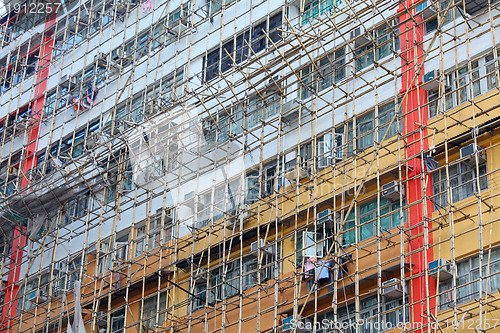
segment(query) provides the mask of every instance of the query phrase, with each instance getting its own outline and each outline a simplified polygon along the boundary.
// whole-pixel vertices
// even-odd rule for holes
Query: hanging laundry
[[[146,1],[142,3],[141,7],[142,13],[142,15],[146,15],[150,13],[152,11],[153,7],[153,1],[151,0],[146,0]]]
[[[304,279],[306,280],[314,276],[315,263],[316,259],[314,257],[310,257],[305,263],[303,269],[304,275]]]
[[[72,101],[74,105],[74,109],[75,111],[86,110],[90,109],[93,105],[99,91],[98,89],[92,90],[91,88],[87,88],[82,95],[83,96],[73,97]]]
[[[326,262],[323,266],[324,260],[320,260],[316,265],[316,277],[318,281],[325,279],[329,279],[329,266],[330,268],[329,262]]]

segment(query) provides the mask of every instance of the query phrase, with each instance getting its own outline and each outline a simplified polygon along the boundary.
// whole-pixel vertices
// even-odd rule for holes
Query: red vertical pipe
[[[53,47],[54,43],[53,34],[49,32],[49,28],[55,23],[56,17],[55,13],[47,17],[45,25],[45,32],[40,46],[38,70],[36,76],[35,90],[30,121],[31,121],[31,127],[28,138],[28,142],[23,165],[23,174],[26,175],[32,167],[36,165],[37,161],[36,153],[38,142],[38,138],[40,121],[43,115],[44,97],[46,89]],[[17,306],[17,300],[19,288],[18,284],[23,256],[23,249],[26,244],[25,227],[16,227],[14,233],[8,279],[6,284],[4,302],[2,310],[1,324],[0,328],[2,332],[11,331],[13,323],[12,320],[16,316]],[[27,177],[23,176],[21,183],[21,187],[25,187],[29,184]]]
[[[416,84],[421,81],[425,72],[423,62],[424,51],[423,47],[424,25],[421,17],[415,15],[416,9],[406,10],[419,2],[418,0],[407,0],[400,4],[398,11],[400,15],[400,36],[402,71],[402,88],[400,92],[403,96],[407,94],[402,103],[402,111],[404,118],[404,128],[403,133],[408,136],[405,151],[406,158],[417,155],[424,149],[428,149],[427,133],[428,111],[427,106],[421,107],[427,100],[427,92]],[[433,250],[431,246],[425,254],[424,225],[431,229],[431,224],[424,216],[432,216],[433,206],[430,200],[426,200],[426,215],[423,204],[422,161],[419,157],[408,160],[408,172],[406,178],[406,199],[409,206],[408,211],[407,227],[410,227],[412,239],[408,242],[408,251],[416,253],[411,254],[411,261],[413,265],[410,272],[409,294],[411,303],[411,318],[413,327],[420,327],[420,332],[429,330],[429,314],[427,310],[427,304],[432,312],[436,305],[436,286],[434,281],[427,286],[425,276],[417,276],[425,272],[429,261],[433,261]],[[426,197],[432,197],[432,180],[430,174],[427,179]],[[433,244],[433,236],[429,233],[429,245]],[[427,254],[427,261],[424,255]]]

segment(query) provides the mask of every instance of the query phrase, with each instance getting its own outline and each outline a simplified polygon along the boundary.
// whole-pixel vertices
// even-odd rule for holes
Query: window
[[[10,158],[5,158],[0,165],[0,197],[4,198],[14,194],[17,188],[21,186],[21,174],[19,173],[19,169],[22,164],[20,164],[21,158],[21,153],[17,153]]]
[[[342,147],[343,143],[343,134],[337,133],[331,134],[333,133],[327,133],[321,137],[317,141],[317,168],[321,169],[331,165],[337,160],[341,160],[343,157]]]
[[[453,12],[455,11],[457,17],[461,17],[461,15],[458,8],[451,5],[449,10],[446,13],[445,11],[449,4],[451,0],[439,0],[439,6],[441,18],[442,25],[452,22],[454,18]],[[438,21],[437,16],[431,19],[430,19],[425,22],[425,30],[427,34],[437,29],[438,25]]]
[[[495,89],[498,85],[498,79],[497,75],[498,67],[498,62],[499,61],[495,62],[495,56],[494,52],[490,53],[491,54],[486,55],[484,59],[485,61],[487,88],[488,91]],[[497,56],[499,53],[500,50],[497,50]]]
[[[481,275],[479,271],[480,264],[478,256],[462,260],[456,263],[456,304],[454,301],[453,278],[439,285],[439,293],[443,292],[439,297],[439,304],[440,310],[445,310],[451,307],[483,297],[485,293],[495,293],[500,287],[500,248],[495,248],[490,251],[486,249],[483,257],[483,261],[481,267]],[[480,282],[483,295],[479,294]]]
[[[149,223],[149,227],[148,229],[146,223],[142,223],[138,226],[135,227],[135,251],[134,253],[135,257],[142,255],[147,251],[151,251],[157,248],[162,244],[169,241],[172,236],[172,228],[175,215],[175,210],[166,210],[163,225],[163,239],[162,236],[162,209],[159,209],[156,215],[151,217]]]
[[[282,13],[280,12],[271,17],[267,20],[255,25],[250,29],[239,34],[235,39],[231,39],[222,45],[222,48],[217,48],[207,53],[203,60],[204,71],[205,75],[205,80],[209,81],[218,76],[219,72],[223,73],[229,70],[233,65],[233,59],[236,64],[243,62],[249,57],[253,56],[253,54],[265,49],[270,43],[264,33],[268,34],[270,39],[275,43],[281,39],[280,33],[277,29],[281,27],[282,21]],[[248,50],[248,42],[251,46],[253,50]]]
[[[471,71],[469,71],[468,66],[464,66],[458,69],[452,76],[454,83],[454,87],[458,89],[457,94],[457,99],[458,105],[462,104],[480,95],[481,95],[481,91],[479,77],[479,63],[477,60],[470,63]]]
[[[131,191],[135,188],[135,184],[133,181],[133,174],[132,165],[128,153],[126,153],[124,149],[116,151],[97,163],[100,168],[106,169],[107,175],[105,185],[105,194],[104,201],[106,204],[114,200],[115,200],[117,193],[125,194]]]
[[[212,220],[216,221],[235,214],[235,210],[238,205],[236,204],[239,200],[240,186],[239,179],[230,181],[228,184],[217,185],[212,196],[212,191],[206,192],[198,196],[199,201],[198,202],[196,218],[196,227],[201,228],[210,224]],[[194,201],[190,201],[191,208],[194,210]]]
[[[226,108],[217,114],[208,117],[203,120],[203,129],[205,141],[210,145],[217,143],[222,143],[227,141],[232,137],[242,134],[244,128],[249,129],[262,124],[262,120],[268,119],[279,113],[280,107],[280,99],[278,94],[272,94],[264,99],[259,95],[252,96],[241,103],[235,104]],[[266,91],[262,93],[266,96]]]
[[[137,1],[119,1],[94,1],[93,5],[89,2],[85,5],[79,7],[68,14],[68,19],[64,18],[56,21],[57,27],[53,53],[53,57],[56,58],[68,51],[72,49],[74,44],[78,45],[113,22],[115,15],[118,19],[122,14],[120,13],[124,7],[130,10],[136,6]],[[90,12],[90,18],[88,8],[96,8]]]
[[[429,118],[433,118],[434,117],[438,114],[438,107],[439,89],[435,89],[437,90],[432,90],[427,92]],[[442,110],[439,110],[440,114]]]
[[[120,265],[127,261],[128,257],[128,243],[129,245],[128,231],[125,232],[121,232],[121,236],[117,235],[116,241],[111,238],[104,240],[100,243],[100,248],[99,265],[97,270],[98,274],[103,274]],[[115,244],[111,246],[110,244]]]
[[[167,304],[167,291],[155,295],[151,297],[146,298],[142,306],[142,321],[143,329],[146,329],[146,331],[156,331],[156,327],[164,325],[165,319],[165,312],[160,310],[165,308]],[[157,318],[157,313],[158,315],[158,321]]]
[[[38,173],[47,175],[52,172],[58,167],[62,166],[71,160],[71,158],[76,158],[82,155],[88,149],[85,145],[91,137],[91,135],[99,130],[100,125],[99,120],[95,122],[91,123],[86,127],[76,132],[75,134],[54,143],[44,152],[38,154],[37,161],[37,171]]]
[[[376,60],[380,60],[392,54],[392,52],[400,48],[400,38],[394,35],[394,29],[398,30],[385,24],[373,31],[374,39],[376,42],[376,46],[369,37],[367,38],[368,42],[366,44],[356,47],[355,51],[356,59],[356,70],[359,71],[370,65]]]
[[[122,263],[127,261],[128,257],[128,242],[129,244],[128,234],[117,238],[115,244],[114,265],[115,266],[122,264]]]
[[[45,12],[31,11],[27,9],[33,9],[34,2],[29,2],[20,6],[21,10],[14,20],[12,24],[12,38],[16,38],[23,33],[36,26],[43,23],[46,18]],[[26,8],[22,11],[22,7]]]
[[[210,14],[211,15],[222,8],[223,5],[227,6],[232,3],[236,1],[237,0],[210,0],[208,1],[207,2],[208,10]]]
[[[296,249],[297,255],[297,266],[303,267],[308,258],[317,258],[315,259],[323,258],[327,253],[331,245],[331,239],[329,239],[332,235],[332,230],[323,225],[317,225],[315,230],[315,226],[311,226],[305,231],[297,233]]]
[[[248,204],[254,203],[258,201],[259,196],[264,197],[272,195],[275,191],[279,191],[282,186],[282,178],[277,172],[277,162],[273,161],[264,165],[260,173],[258,169],[247,173],[246,178],[247,194],[245,199]],[[284,165],[283,164],[279,167],[283,170]],[[259,173],[262,177],[260,180]]]
[[[377,199],[368,202],[357,206],[357,214],[353,207],[347,218],[342,231],[343,232],[341,244],[345,246],[355,243],[356,239],[356,232],[358,232],[358,241],[360,242],[377,235],[378,222],[377,218],[380,217],[380,233],[383,234],[400,225],[406,222],[401,222],[400,209],[401,206],[399,202],[393,202],[384,198],[380,198],[380,205],[378,208]],[[406,220],[406,215],[403,210],[403,218]]]
[[[29,106],[24,106],[13,112],[7,115],[7,116],[0,120],[0,142],[4,140],[8,140],[12,137],[22,134],[26,130],[28,123],[30,117],[32,112],[32,104],[27,105]]]
[[[47,300],[49,293],[49,283],[51,280],[51,273],[43,273],[40,275],[36,275],[29,278],[25,285],[22,286],[19,293],[19,297],[24,299],[20,302],[22,310],[27,311],[33,309],[40,301]]]
[[[241,271],[239,261],[234,261],[215,269],[212,269],[210,273],[210,280],[209,284],[210,286],[209,299],[209,303],[214,303],[231,297],[240,293],[240,283]]]
[[[246,181],[247,191],[245,199],[246,203],[250,204],[255,203],[259,200],[260,188],[260,179],[259,172],[257,171],[253,171],[249,173],[245,176]]]
[[[205,306],[208,300],[208,304],[214,304],[236,295],[241,294],[240,289],[240,278],[241,278],[243,290],[251,288],[258,284],[260,278],[260,284],[275,277],[275,268],[276,256],[272,250],[265,252],[262,256],[261,266],[259,270],[257,252],[253,254],[243,257],[242,269],[241,270],[239,260],[228,262],[226,265],[212,268],[208,271],[200,267],[200,273],[194,277],[195,281],[193,294],[197,296],[192,298],[192,309],[196,310]],[[206,289],[208,284],[209,290]]]
[[[306,0],[304,5],[302,19],[302,24],[307,24],[312,18],[316,18],[325,13],[334,10],[334,1],[338,7],[342,6],[342,1],[338,0]]]
[[[207,294],[206,287],[207,289],[206,281],[202,281],[201,283],[196,283],[194,287],[193,294],[197,297],[193,297],[191,307],[193,311],[195,311],[204,307],[207,303]]]
[[[36,49],[35,51],[27,55],[23,55],[20,57],[18,57],[17,53],[10,57],[10,64],[5,64],[4,77],[1,83],[0,94],[8,90],[33,74],[35,73],[37,67],[39,55],[39,49]]]
[[[255,255],[250,255],[243,258],[243,290],[248,289],[258,284],[260,278],[260,283],[273,279],[275,276],[275,265],[276,257],[271,249],[268,250],[272,252],[264,252],[261,263],[261,269],[259,269],[257,252]],[[239,283],[240,282],[236,283],[236,287],[238,287]]]
[[[45,100],[44,111],[44,116],[46,117],[51,115],[54,114],[55,110],[56,110],[65,106],[66,104],[66,96],[68,93],[68,88],[66,87],[62,87],[61,85],[59,92],[55,90],[47,95]]]
[[[172,31],[168,30],[170,29],[175,31],[171,24],[176,20],[172,18],[172,13],[169,16],[169,23],[167,29],[166,21],[165,19],[161,19],[154,23],[152,27],[152,31],[150,35],[151,43],[151,49],[154,50],[158,49],[159,47],[166,46],[169,43],[177,39]],[[165,41],[167,44],[164,44]]]
[[[356,127],[356,135],[354,138],[353,121],[350,121],[347,125],[347,138],[348,144],[347,150],[348,155],[352,154],[354,148],[358,150],[363,150],[373,146],[375,141],[381,141],[383,138],[388,139],[395,135],[402,130],[399,119],[395,119],[389,127],[389,125],[396,115],[396,109],[394,101],[386,104],[379,106],[378,111],[378,118],[375,115],[375,110],[355,117]],[[375,137],[375,128],[377,120],[378,120],[378,138]]]
[[[359,322],[356,318],[356,311],[354,303],[347,304],[339,307],[337,311],[337,320],[335,321],[335,313],[332,311],[319,315],[317,320],[321,323],[325,319],[330,323],[336,323],[336,327],[343,327],[346,329],[341,332],[351,333],[360,332],[367,333],[383,331],[390,330],[395,328],[402,323],[410,322],[410,308],[405,311],[406,316],[403,315],[403,309],[405,305],[409,303],[409,299],[390,299],[385,297],[381,297],[379,302],[376,295],[360,299],[360,307],[359,318],[365,321],[358,328],[357,322]],[[381,325],[375,325],[378,321],[379,315]]]
[[[135,227],[135,234],[136,232],[135,239],[135,257],[139,256],[145,253],[146,249],[147,240],[146,233],[146,225],[142,225],[142,226]]]
[[[346,76],[345,47],[342,47],[312,64],[309,65],[301,71],[301,79],[300,83],[301,91],[301,99],[305,99],[320,91],[326,89],[343,80]]]
[[[111,327],[110,333],[125,333],[125,311],[124,309],[115,312],[110,315]]]
[[[373,63],[375,57],[374,52],[375,52],[374,48],[374,44],[371,42],[369,42],[355,49],[356,66],[356,70],[359,71],[366,67],[367,67]]]
[[[398,134],[398,132],[402,130],[402,127],[397,125],[401,125],[398,118],[393,119],[396,115],[396,108],[394,102],[379,106],[378,111],[378,124],[379,128],[378,133],[378,141],[381,141],[385,135],[385,139],[389,138]]]
[[[472,60],[468,64],[462,65],[457,69],[453,69],[452,71],[445,73],[444,92],[441,86],[432,90],[428,90],[427,95],[428,100],[429,116],[431,118],[445,111],[449,111],[455,107],[466,104],[475,98],[486,92],[496,88],[498,84],[497,79],[497,71],[494,58],[494,52],[485,55]]]
[[[169,14],[168,19],[168,29],[164,29],[166,33],[158,32],[156,28],[153,33],[153,37],[166,35],[166,42],[171,43],[177,41],[179,36],[183,34],[186,29],[191,25],[190,20],[189,11],[190,3],[186,2],[180,7],[175,10]],[[156,44],[153,43],[153,49],[156,48]]]
[[[473,158],[468,162],[461,162],[450,164],[448,167],[449,178],[447,178],[447,172],[446,168],[433,172],[432,176],[434,199],[434,208],[437,209],[442,208],[474,195],[475,193],[488,189],[487,170],[486,160],[479,159],[479,168],[476,170],[475,163],[475,159]],[[451,201],[448,197],[448,188],[451,188]],[[478,192],[477,178],[479,175],[479,190]]]
[[[70,261],[69,260],[67,271],[60,272],[66,276],[66,284],[65,282],[66,287],[65,291],[70,291],[74,289],[74,283],[77,281],[81,281],[81,275],[80,270],[83,264],[81,255],[79,256],[74,259]]]
[[[164,42],[171,42],[173,37],[164,38],[173,34],[167,29],[165,19],[161,19],[149,28],[141,32],[134,38],[125,42],[122,46],[115,49],[111,52],[111,61],[122,68],[124,68],[139,60],[144,56],[157,49],[162,46]]]
[[[104,131],[110,135],[121,131],[125,131],[137,123],[141,123],[145,116],[153,114],[159,111],[161,107],[165,107],[179,99],[183,94],[184,91],[182,83],[184,79],[183,67],[163,78],[156,83],[148,87],[144,90],[134,95],[132,99],[128,99],[120,104],[116,107],[114,121],[107,122],[104,127]]]
[[[91,138],[92,134],[98,131],[100,127],[99,121],[92,123],[87,127],[81,130],[76,133],[73,140],[73,144],[72,157],[75,158],[83,154],[83,152],[87,149],[85,145]]]
[[[17,176],[12,175],[5,179],[3,177],[1,178],[0,179],[0,195],[4,197],[7,197],[13,194],[19,185]]]
[[[99,4],[97,0],[93,7],[95,9],[92,13],[92,25],[90,29],[90,33],[92,34],[96,32],[105,27],[113,21],[115,12],[115,6],[113,6],[113,1],[103,1]],[[130,1],[131,4],[135,3],[135,1]],[[121,16],[118,12],[116,16]],[[116,1],[119,2],[121,1]]]
[[[357,149],[362,150],[373,146],[374,140],[374,130],[375,126],[374,111],[355,117],[356,123],[356,141],[355,145]],[[348,126],[348,141],[354,140],[354,132],[352,122],[350,122]]]
[[[36,172],[34,177],[37,179],[43,177],[43,175],[47,175],[51,173],[55,170],[58,165],[56,160],[58,151],[58,143],[48,148],[47,151],[38,154],[37,161],[37,165]]]
[[[85,91],[89,89],[93,91],[105,81],[106,77],[106,72],[105,74],[106,69],[96,65],[98,64],[94,64],[88,68],[83,72],[79,73],[75,75],[78,83],[76,86],[71,86],[71,93],[78,96],[83,95]]]
[[[76,198],[70,200],[65,204],[64,209],[61,216],[60,225],[62,227],[66,225],[70,224],[75,220],[82,217],[87,215],[90,210],[91,201],[89,196],[85,194],[81,194]]]

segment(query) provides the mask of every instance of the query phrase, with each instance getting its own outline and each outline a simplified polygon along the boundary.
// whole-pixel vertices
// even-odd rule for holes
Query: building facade
[[[499,69],[500,11],[498,2],[479,0],[399,1],[295,0],[271,1],[221,0],[71,1],[61,3],[13,1],[4,5],[0,57],[0,271],[1,331],[48,333],[82,329],[88,332],[451,332],[500,331],[500,261],[499,182],[500,124]]]

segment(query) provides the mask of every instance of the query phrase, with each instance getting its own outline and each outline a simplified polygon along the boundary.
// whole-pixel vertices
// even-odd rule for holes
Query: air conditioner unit
[[[35,291],[30,292],[29,297],[29,301],[33,302],[31,303],[39,304],[47,301],[48,299],[48,294],[43,290],[39,290],[39,294],[37,296],[37,290],[33,290]]]
[[[105,255],[106,253],[103,249],[103,248],[102,244],[99,248],[99,251],[97,251],[97,244],[93,244],[87,251],[87,254],[97,257],[98,254],[101,257]]]
[[[258,241],[252,242],[250,248],[251,252],[255,254],[256,256],[258,253],[257,249],[258,250],[260,247],[260,250],[264,252],[266,254],[271,255],[273,254],[273,250],[272,246],[266,246],[267,242],[263,239],[259,239]]]
[[[287,102],[282,105],[282,121],[288,124],[293,122],[299,118],[299,103],[297,99],[291,99],[293,100]]]
[[[87,137],[85,145],[87,149],[92,149],[99,141],[99,135],[98,137],[97,133],[93,133],[93,134]]]
[[[434,90],[439,88],[439,79],[438,79],[440,74],[438,69],[430,71],[424,74],[422,82],[422,85],[421,85],[424,90],[429,91]]]
[[[297,0],[286,0],[286,3],[290,5],[294,5],[298,7],[300,6],[301,1]]]
[[[17,176],[18,172],[18,168],[14,167],[9,167],[7,171],[8,176]]]
[[[460,149],[460,157],[461,159],[465,159],[466,162],[470,162],[475,164],[475,155],[474,155],[477,151],[478,155],[479,163],[487,161],[486,160],[486,154],[483,148],[479,146],[478,146],[474,143],[472,143]]]
[[[266,90],[269,91],[278,91],[283,89],[283,85],[282,76],[280,75],[277,76],[269,80],[267,87],[266,85]]]
[[[98,52],[96,56],[94,57],[94,61],[97,65],[99,67],[103,68],[107,68],[108,62],[108,53]]]
[[[308,173],[304,166],[303,158],[300,156],[298,156],[285,163],[285,171],[284,178],[285,178],[290,181],[296,181],[298,177],[299,180],[308,177]]]
[[[110,66],[112,68],[116,71],[118,71],[122,68],[121,63],[122,58],[124,58],[124,51],[122,47],[119,48],[115,50],[111,53]]]
[[[116,5],[116,10],[117,16],[124,15],[128,10],[128,2],[126,1],[116,1],[115,7]]]
[[[453,277],[452,271],[450,265],[450,264],[447,260],[440,258],[442,259],[435,260],[429,263],[428,266],[429,272],[429,276],[435,279],[439,277],[439,281],[444,281],[449,279]]]
[[[425,1],[416,7],[416,14],[421,16],[425,20],[437,15],[435,7],[428,1]]]
[[[32,302],[36,302],[37,296],[37,290],[34,290],[30,292],[28,296],[28,300]]]
[[[385,282],[382,283],[382,295],[389,298],[394,299],[400,298],[402,297],[404,292],[403,289],[403,283],[400,279],[396,278],[385,281]]]
[[[370,40],[368,34],[367,34],[362,26],[359,26],[355,28],[350,32],[350,39],[355,41],[356,46],[360,46],[365,44],[369,42]]]
[[[183,9],[184,13],[183,14],[179,19],[178,25],[180,26],[180,30],[181,34],[192,27],[192,25],[190,21],[191,18],[189,14],[187,9]],[[174,31],[179,31],[176,24]]]
[[[68,16],[67,23],[68,21],[67,26],[70,31],[75,31],[79,20],[77,15],[69,17]]]
[[[193,275],[193,280],[194,280],[196,284],[205,284],[207,281],[207,273],[202,269],[200,269],[198,273]]]
[[[312,332],[313,324],[312,326],[312,321],[310,318],[306,318],[300,317],[296,319],[292,316],[291,316],[284,318],[282,321],[282,326],[281,330],[283,333],[286,332],[307,333]]]
[[[398,201],[400,198],[400,193],[403,193],[403,197],[404,196],[404,192],[402,192],[401,184],[397,181],[392,181],[388,183],[387,183],[382,186],[382,197],[388,199],[392,201]]]
[[[197,196],[193,196],[194,191],[189,193],[184,196],[185,201],[185,205],[191,208],[191,209],[195,209],[196,203],[198,204],[198,211],[202,210],[205,206],[207,203],[205,197],[201,195]]]
[[[63,77],[62,75],[60,82],[60,86],[65,87],[63,88],[68,88],[77,86],[78,82],[77,77],[68,77],[68,75],[64,75]]]
[[[228,225],[232,225],[236,222],[239,222],[241,218],[242,220],[246,219],[248,216],[248,206],[246,205],[241,205],[240,207],[235,209],[228,213],[228,215],[232,215],[234,216],[229,219],[228,220]]]

